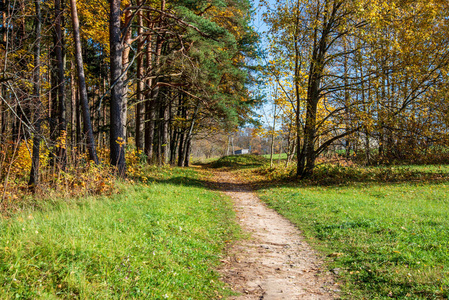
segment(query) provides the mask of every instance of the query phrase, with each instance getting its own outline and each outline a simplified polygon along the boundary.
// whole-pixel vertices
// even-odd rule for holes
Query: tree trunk
[[[276,102],[274,102],[274,107],[273,122],[273,126],[271,135],[270,154],[270,168],[274,167],[273,166],[273,159],[274,149],[275,137],[276,119],[276,111],[277,107]],[[275,98],[277,97],[277,86],[276,89],[276,94]],[[275,101],[277,100],[273,100]]]
[[[87,138],[87,146],[90,158],[95,164],[99,163],[96,151],[95,141],[94,139],[91,120],[90,115],[88,99],[87,91],[84,73],[82,53],[80,35],[79,22],[76,5],[76,0],[70,0],[71,6],[71,10],[73,27],[73,31],[75,46],[75,55],[78,72],[78,77],[80,100],[82,108],[83,113],[84,125],[84,132]]]
[[[185,132],[180,133],[179,142],[178,149],[179,147],[178,154],[178,161],[177,165],[180,167],[182,167],[184,166],[185,158],[184,148]]]
[[[168,164],[170,146],[169,148],[169,144],[170,142],[169,135],[169,105],[167,104],[167,100],[165,100],[162,109],[161,122],[162,120],[161,127],[161,160],[162,164]]]
[[[57,153],[57,136],[58,138],[57,129],[57,119],[58,103],[57,99],[58,89],[58,83],[56,70],[57,68],[55,55],[56,40],[56,36],[54,36],[54,45],[53,49],[49,49],[49,56],[50,66],[48,69],[48,81],[52,84],[49,92],[48,111],[48,115],[50,134],[50,141],[56,145],[49,153],[49,157],[50,163],[55,168]]]
[[[184,145],[186,138],[186,129],[182,127],[182,131],[180,133],[179,147],[178,158],[178,165],[179,167],[183,167],[185,162],[185,156]],[[185,105],[185,97],[182,97],[182,103],[180,98],[181,119],[185,120],[187,119],[187,110]]]
[[[144,142],[144,151],[147,156],[147,160],[150,165],[153,160],[153,149],[155,120],[155,106],[152,89],[153,81],[151,77],[149,77],[146,82],[147,88],[145,106]],[[150,34],[147,38],[147,46],[146,53],[147,69],[152,71],[153,67],[152,42],[152,35]],[[152,29],[154,24],[148,24],[148,27]],[[151,20],[151,15],[148,13],[148,19]]]
[[[125,120],[122,119],[123,99],[123,81],[122,76],[122,57],[123,47],[121,41],[120,7],[121,1],[119,0],[110,0],[110,24],[109,28],[110,48],[110,73],[112,90],[111,91],[110,116],[110,156],[111,164],[117,168],[119,176],[124,176],[126,171],[125,158],[125,147],[124,124]]]
[[[191,144],[194,126],[195,124],[197,115],[200,107],[200,103],[198,102],[195,107],[194,112],[192,116],[190,125],[189,130],[185,137],[184,146],[184,151],[183,149],[184,155],[184,167],[188,167],[190,162]]]
[[[162,132],[160,124],[161,116],[160,86],[158,84],[158,80],[154,80],[150,86],[151,88],[151,96],[150,98],[152,102],[150,115],[152,124],[150,125],[152,130],[148,133],[152,136],[149,139],[153,142],[148,146],[152,148],[151,149],[151,159],[155,160],[158,164],[162,164],[161,157],[161,132]],[[164,38],[161,34],[157,35],[155,48],[153,60],[151,66],[151,75],[156,76],[160,75],[154,71],[159,71],[160,67],[160,63],[162,51],[162,47],[164,42]],[[161,15],[159,22],[159,27],[162,27],[164,22],[164,14]],[[165,11],[165,0],[161,0],[161,11]],[[154,24],[151,25],[153,28]]]
[[[316,127],[316,119],[317,105],[314,103],[309,103],[306,115],[305,138],[304,144],[305,150],[304,156],[306,164],[304,168],[300,174],[303,178],[311,175],[313,170],[315,166],[315,149]]]
[[[170,137],[170,158],[169,162],[171,166],[176,164],[176,159],[178,148],[179,139],[181,135],[181,130],[180,126],[172,126]],[[178,93],[177,97],[178,99],[178,103],[176,109],[176,116],[179,120],[180,119],[182,111],[181,112],[182,102],[182,93]],[[171,115],[170,117],[171,121],[173,119],[173,115]],[[170,109],[170,113],[174,110]]]
[[[77,128],[77,120],[76,115],[77,107],[77,90],[75,80],[75,64],[72,59],[71,64],[70,81],[71,99],[70,120],[71,125],[70,123],[71,132],[70,130],[71,139],[71,143],[73,146],[78,143]]]
[[[127,142],[127,119],[128,109],[127,104],[128,85],[126,84],[127,80],[127,70],[129,66],[130,60],[129,62],[129,58],[131,47],[130,45],[131,41],[131,26],[124,34],[124,40],[122,44],[122,67],[121,74],[122,88],[121,95],[122,99],[121,106],[121,118],[123,126],[123,136]],[[125,29],[130,21],[131,23],[132,11],[130,10],[126,10],[124,20],[124,27]],[[126,6],[130,6],[129,2]]]
[[[324,69],[325,59],[326,53],[328,49],[328,39],[332,26],[335,22],[334,18],[340,4],[337,6],[334,2],[333,6],[333,10],[328,20],[327,14],[323,16],[324,20],[319,29],[315,27],[311,61],[308,76],[308,81],[306,115],[306,122],[304,130],[304,151],[302,159],[305,159],[305,166],[303,163],[300,170],[299,162],[297,175],[303,178],[310,176],[315,168],[315,162],[317,155],[315,148],[317,129],[317,107],[321,98],[320,91],[321,81]],[[322,7],[317,7],[317,20],[321,11]]]
[[[33,82],[34,114],[34,128],[35,130],[33,140],[32,161],[29,181],[28,183],[32,190],[35,191],[35,187],[39,184],[39,172],[40,166],[39,162],[40,154],[41,130],[41,119],[42,103],[40,97],[40,65],[41,43],[41,29],[42,25],[41,14],[40,0],[35,0],[35,9],[36,13],[35,20],[35,36],[36,40],[34,46],[34,59]]]
[[[0,142],[3,143],[6,139],[7,114],[7,108],[5,104],[4,105],[3,100],[1,101],[0,102],[0,115],[1,119],[0,128]],[[3,70],[5,70],[7,65],[6,57],[8,49],[5,46],[4,53],[2,50],[2,57],[3,57],[2,61],[3,65],[1,66]],[[6,18],[7,18],[6,11],[2,11],[2,28],[6,28],[6,23],[7,25]],[[2,41],[4,45],[7,45],[7,31],[3,29],[2,34]],[[0,86],[0,95],[4,99],[5,93],[5,89],[3,84],[1,85]]]
[[[75,98],[76,104],[75,108],[76,128],[76,142],[79,148],[79,150],[84,151],[86,147],[83,147],[84,143],[81,143],[82,139],[82,129],[81,131],[82,126],[81,113],[80,109],[81,105],[80,96],[80,92],[79,88],[75,90]]]
[[[55,48],[57,71],[57,75],[58,91],[57,95],[58,101],[58,133],[60,140],[58,144],[57,153],[59,160],[60,169],[65,170],[67,162],[66,149],[66,140],[67,132],[66,117],[65,94],[64,64],[63,47],[63,34],[62,30],[63,16],[63,10],[61,7],[61,0],[55,0],[55,16],[56,20],[55,29]]]
[[[294,41],[295,51],[295,100],[296,104],[295,111],[296,138],[297,154],[297,176],[300,176],[304,168],[305,162],[304,152],[304,148],[301,144],[301,131],[302,127],[301,120],[301,111],[300,78],[301,74],[300,72],[301,68],[300,61],[301,54],[299,44],[299,36],[300,32],[299,23],[300,22],[299,9],[298,10],[298,15],[296,16]]]
[[[185,145],[185,156],[184,167],[189,167],[190,163],[191,145],[191,137],[188,137],[186,142]]]
[[[145,153],[147,156],[148,163],[151,164],[153,161],[153,150],[154,136],[155,120],[154,122],[155,116],[155,110],[154,108],[155,102],[150,95],[150,99],[146,100],[145,105]],[[152,92],[149,93],[152,94]]]
[[[142,135],[144,130],[143,126],[145,122],[142,122],[142,116],[144,96],[143,92],[145,87],[143,77],[144,67],[143,62],[144,64],[143,48],[144,42],[141,36],[143,33],[143,18],[142,13],[140,10],[138,13],[138,33],[139,39],[137,47],[137,94],[136,117],[136,142],[135,140],[137,150],[143,150],[143,144]],[[138,1],[137,5],[141,5],[141,1]]]

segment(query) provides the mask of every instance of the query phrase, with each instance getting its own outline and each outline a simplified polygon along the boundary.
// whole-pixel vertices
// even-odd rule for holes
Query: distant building
[[[249,154],[250,152],[250,150],[248,149],[239,149],[241,150],[236,150],[234,151],[234,155]]]

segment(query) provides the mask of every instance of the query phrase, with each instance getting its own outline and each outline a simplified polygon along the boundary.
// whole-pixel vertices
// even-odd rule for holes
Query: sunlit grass
[[[278,159],[285,160],[287,159],[287,153],[280,153],[282,154],[277,153],[272,155],[274,160],[280,160]],[[270,154],[266,154],[262,156],[266,158],[269,159],[270,159],[271,155]]]
[[[226,243],[236,231],[232,210],[228,201],[215,192],[208,191],[198,184],[195,173],[191,170],[167,169],[157,176],[148,176],[152,182],[147,185],[124,185],[121,193],[110,198],[103,197],[80,200],[61,200],[40,211],[31,210],[0,221],[0,299],[54,299],[58,298],[83,299],[209,299],[218,298],[230,293],[219,280],[219,275],[214,271]]]
[[[448,299],[449,292],[449,182],[447,177],[449,166],[417,166],[354,168],[329,167],[318,172],[313,179],[303,182],[288,181],[284,183],[278,180],[275,185],[265,187],[259,190],[261,198],[296,224],[304,233],[313,245],[331,257],[330,269],[339,268],[337,280],[342,284],[343,296],[347,299]],[[259,171],[252,171],[263,177]]]
[[[255,155],[249,154],[245,154],[243,155],[235,155],[225,156],[217,160],[211,164],[212,167],[217,168],[250,168],[258,166],[262,166],[268,162],[268,160],[262,156]]]

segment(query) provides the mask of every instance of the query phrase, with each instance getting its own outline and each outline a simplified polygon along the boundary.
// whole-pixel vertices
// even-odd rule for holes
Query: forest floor
[[[338,286],[334,284],[332,274],[324,267],[323,258],[307,244],[301,236],[301,232],[292,223],[264,204],[253,192],[250,185],[244,183],[235,175],[227,171],[214,171],[211,181],[212,187],[223,192],[232,198],[238,222],[247,238],[242,239],[233,244],[228,250],[226,258],[222,260],[223,265],[220,270],[224,281],[230,285],[233,290],[241,294],[230,299],[337,299]]]

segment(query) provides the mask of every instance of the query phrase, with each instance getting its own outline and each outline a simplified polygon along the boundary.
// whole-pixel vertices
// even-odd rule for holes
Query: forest
[[[267,101],[274,105],[273,124],[255,125],[253,136],[282,136],[289,161],[296,160],[298,178],[311,175],[320,155],[343,155],[367,165],[406,162],[428,163],[446,160],[448,133],[447,68],[449,60],[447,3],[443,1],[289,1],[273,3],[264,0],[256,7],[248,1],[89,1],[67,3],[56,1],[3,1],[0,7],[2,24],[1,131],[0,169],[4,192],[12,182],[34,189],[43,180],[49,186],[56,185],[59,179],[100,164],[113,166],[117,174],[125,176],[127,167],[132,175],[141,164],[189,166],[193,137],[233,134],[241,125],[258,124],[253,110]],[[263,50],[259,35],[251,24],[255,10],[261,10],[268,29],[263,35]]]
[[[210,133],[231,130],[248,119],[255,102],[247,86],[256,79],[251,75],[257,69],[249,62],[257,57],[258,34],[250,27],[251,7],[249,1],[72,1],[25,1],[1,1],[1,18],[1,139],[0,166],[3,191],[9,194],[8,185],[18,184],[19,188],[52,187],[64,182],[70,188],[81,183],[75,179],[96,165],[111,165],[117,174],[123,177],[128,172],[132,177],[141,164],[189,166],[192,137],[199,132]]]

